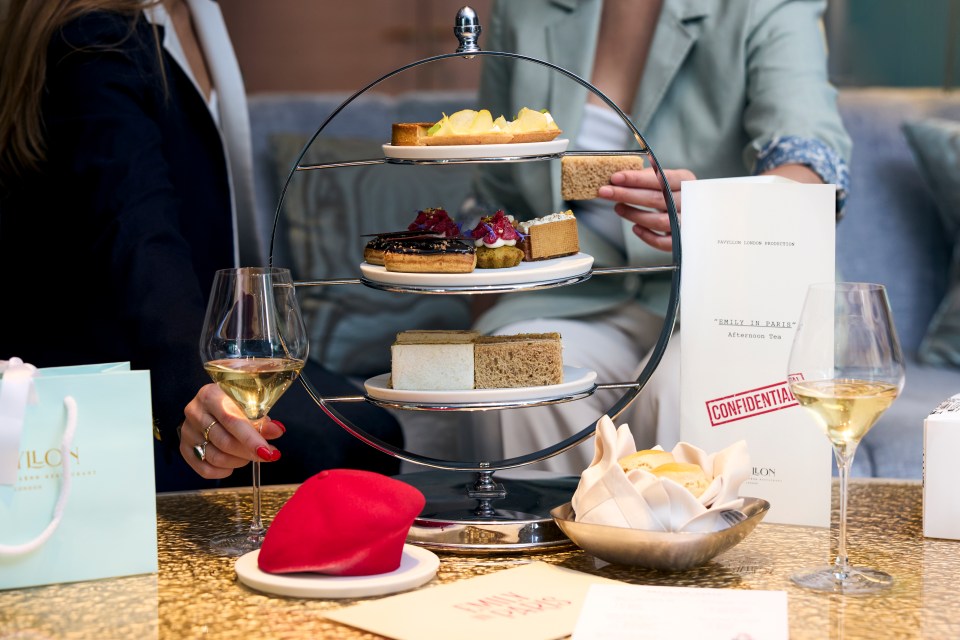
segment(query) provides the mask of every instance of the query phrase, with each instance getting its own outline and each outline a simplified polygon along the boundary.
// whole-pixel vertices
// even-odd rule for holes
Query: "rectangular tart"
[[[568,211],[532,219],[519,223],[519,230],[524,237],[519,241],[517,246],[524,252],[524,261],[535,261],[571,255],[579,253],[579,244],[577,222],[572,211]]]

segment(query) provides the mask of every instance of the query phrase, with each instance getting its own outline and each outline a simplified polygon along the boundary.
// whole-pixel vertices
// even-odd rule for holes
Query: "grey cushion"
[[[296,280],[357,279],[367,234],[406,229],[420,208],[443,207],[453,214],[467,195],[472,167],[468,165],[432,166],[377,165],[297,171],[287,190],[277,229],[277,243],[283,244],[277,255],[288,255],[289,265]],[[364,376],[387,372],[390,368],[390,345],[399,331],[414,328],[447,329],[470,326],[470,296],[426,295],[387,292],[362,286],[328,285],[298,288],[298,295],[311,338],[311,357],[332,370],[349,375]],[[309,148],[301,165],[379,158],[383,155],[380,142],[356,139],[318,138]],[[298,157],[308,138],[297,134],[278,134],[272,137],[277,179],[286,180],[292,160]]]
[[[953,261],[948,291],[933,317],[919,348],[918,359],[926,364],[960,366],[960,262],[960,174],[960,121],[932,118],[905,122],[903,129],[924,178],[934,196],[947,237],[953,241]]]
[[[438,114],[444,112],[450,113],[475,103],[473,92],[425,91],[393,96],[368,92],[345,104],[352,96],[347,93],[271,93],[250,95],[248,99],[250,113],[258,213],[260,217],[260,232],[269,240],[282,184],[293,168],[300,149],[293,149],[293,155],[285,158],[275,158],[274,136],[278,134],[300,134],[305,141],[323,129],[320,135],[325,138],[363,139],[378,142],[388,142],[390,134],[390,123],[405,121],[426,121],[439,118]],[[286,169],[278,179],[276,173],[277,162]],[[280,256],[283,261],[288,261],[285,256]]]
[[[906,360],[906,382],[901,394],[862,440],[855,457],[852,476],[921,479],[923,466],[923,422],[926,416],[943,401],[960,391],[960,369],[924,365],[909,356]]]
[[[915,354],[932,317],[946,292],[952,241],[945,238],[935,203],[920,173],[901,129],[904,120],[933,116],[960,117],[960,97],[933,90],[865,89],[840,93],[840,107],[844,122],[854,142],[851,164],[851,189],[845,217],[837,225],[837,266],[840,277],[847,280],[875,282],[886,285],[901,344],[906,352]]]

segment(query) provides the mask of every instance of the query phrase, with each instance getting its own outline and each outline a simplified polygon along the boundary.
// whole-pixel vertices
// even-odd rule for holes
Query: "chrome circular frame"
[[[468,159],[433,161],[388,159],[306,166],[300,164],[310,147],[331,121],[360,96],[388,79],[419,66],[453,58],[476,59],[485,56],[510,58],[539,65],[559,73],[590,91],[617,113],[633,134],[641,149],[629,152],[646,154],[657,177],[666,203],[672,237],[672,264],[656,270],[671,271],[671,291],[661,332],[648,360],[638,376],[635,385],[626,386],[626,392],[606,413],[614,421],[641,391],[662,359],[673,330],[678,314],[681,255],[679,223],[672,192],[654,153],[632,121],[615,103],[586,80],[553,63],[516,53],[478,50],[467,56],[461,53],[443,54],[419,60],[393,70],[365,86],[343,101],[324,121],[302,149],[284,183],[276,209],[270,244],[269,263],[272,267],[275,240],[285,195],[294,175],[301,170],[384,163],[411,164],[455,164],[461,162],[481,163],[484,159]],[[586,440],[594,434],[595,423],[588,424],[579,432],[549,447],[516,457],[493,461],[457,461],[443,460],[417,454],[384,442],[355,425],[331,406],[339,399],[322,397],[305,374],[299,378],[302,385],[324,413],[343,429],[373,448],[401,460],[433,469],[460,471],[489,472],[525,466],[562,453]],[[501,289],[478,291],[471,287],[469,291],[404,289],[378,287],[386,290],[433,294],[446,293],[493,293]],[[492,158],[485,161],[523,162],[558,157],[563,154],[551,154],[543,157],[524,157]],[[497,402],[495,407],[475,407],[474,411],[505,408],[505,404]],[[430,410],[463,410],[459,407],[434,408]],[[348,284],[356,281],[337,281],[330,284]],[[576,282],[565,282],[548,286],[562,286]],[[514,291],[519,289],[511,287],[502,291]]]

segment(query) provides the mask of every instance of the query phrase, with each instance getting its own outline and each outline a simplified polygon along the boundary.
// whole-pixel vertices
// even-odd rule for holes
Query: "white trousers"
[[[546,318],[513,323],[496,330],[497,334],[537,333],[556,331],[561,334],[564,364],[596,370],[598,383],[628,382],[636,381],[662,329],[663,319],[634,303],[612,312],[589,317],[560,319]],[[597,422],[622,397],[624,389],[599,390],[589,397],[576,401],[531,408],[473,412],[463,440],[464,454],[469,459],[497,460],[528,454],[553,445]],[[674,334],[658,366],[644,387],[614,423],[628,423],[639,450],[659,444],[670,450],[679,439],[679,338]],[[594,453],[593,439],[588,439],[572,449],[525,468],[578,475],[591,463]]]

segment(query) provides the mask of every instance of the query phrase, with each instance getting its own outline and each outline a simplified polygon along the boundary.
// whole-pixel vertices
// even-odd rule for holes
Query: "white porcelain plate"
[[[388,158],[414,160],[441,160],[464,159],[518,157],[549,155],[563,153],[568,148],[569,139],[556,139],[545,142],[539,142],[504,144],[452,145],[417,146],[409,146],[386,144],[382,145],[384,155]]]
[[[430,581],[435,575],[439,566],[439,558],[433,551],[405,543],[399,569],[389,573],[367,576],[334,576],[311,573],[273,574],[262,571],[258,566],[259,550],[252,551],[236,559],[235,568],[239,581],[255,590],[275,595],[303,598],[321,598],[328,599],[365,597],[396,593],[418,587]]]
[[[559,398],[563,396],[586,391],[593,387],[597,376],[596,372],[588,369],[564,366],[564,380],[561,384],[531,387],[461,390],[420,391],[416,390],[396,390],[389,386],[390,373],[383,374],[366,380],[364,384],[368,397],[385,401],[430,405],[446,405],[469,404],[479,402],[508,402]]]
[[[583,252],[575,255],[532,262],[522,262],[515,267],[496,269],[477,269],[469,273],[416,273],[387,271],[383,266],[363,262],[360,266],[363,277],[371,281],[390,285],[424,287],[459,287],[524,284],[532,284],[557,280],[581,275],[591,270],[593,263],[593,257]]]

